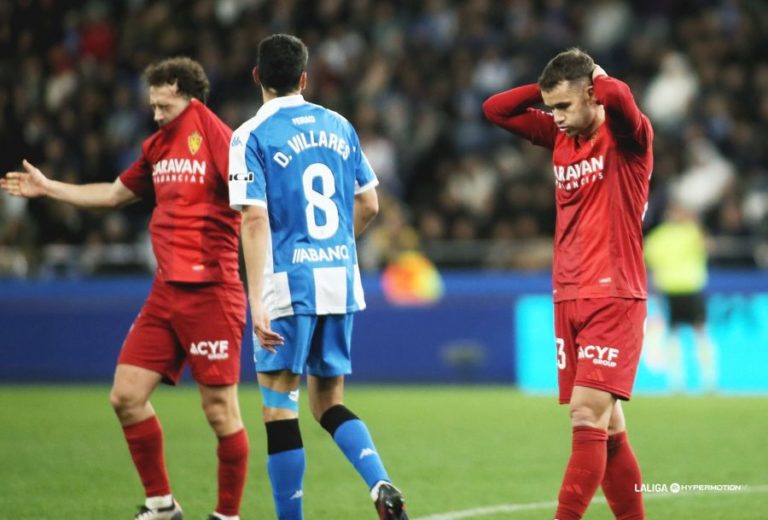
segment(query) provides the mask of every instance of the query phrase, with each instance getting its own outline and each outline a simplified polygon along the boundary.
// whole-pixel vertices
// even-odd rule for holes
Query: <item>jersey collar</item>
[[[157,129],[162,132],[169,132],[171,131],[181,124],[180,121],[193,111],[193,107],[197,104],[203,104],[195,98],[191,98],[190,102],[178,116],[174,120],[167,124]]]
[[[258,110],[257,114],[263,111],[273,112],[283,108],[301,105],[306,102],[305,101],[302,94],[294,94],[296,95],[281,96],[273,99],[263,104],[261,108]]]

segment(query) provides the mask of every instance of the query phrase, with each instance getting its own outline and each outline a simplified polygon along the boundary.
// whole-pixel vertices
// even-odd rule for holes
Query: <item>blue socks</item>
[[[265,423],[268,443],[268,457],[267,466],[278,520],[303,520],[303,478],[305,470],[305,454],[300,432],[298,418],[285,420],[272,421]],[[320,421],[322,427],[328,431],[344,454],[364,480],[370,490],[380,481],[390,482],[389,477],[377,452],[366,425],[343,405],[336,405],[326,411]]]
[[[369,490],[379,481],[390,481],[389,477],[377,452],[365,423],[342,405],[336,405],[326,411],[320,420],[321,426],[329,432],[341,450],[365,481]]]
[[[298,419],[270,421],[265,424],[267,432],[268,448],[268,459],[267,466],[270,479],[277,516],[279,520],[303,520],[302,508],[303,502],[303,479],[305,468],[305,454],[299,428]]]

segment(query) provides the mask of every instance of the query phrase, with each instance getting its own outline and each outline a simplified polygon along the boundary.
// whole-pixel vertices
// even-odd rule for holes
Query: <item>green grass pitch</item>
[[[411,518],[547,519],[554,513],[548,503],[554,500],[569,452],[570,432],[566,408],[557,405],[554,397],[528,396],[505,387],[349,387],[346,404],[367,422],[392,478],[406,495]],[[0,395],[0,519],[129,519],[143,499],[139,480],[135,474],[117,422],[108,404],[108,386],[3,386]],[[768,397],[638,397],[625,407],[631,438],[648,484],[737,484],[753,486],[749,492],[714,492],[647,495],[648,519],[735,520],[768,518]],[[168,465],[174,492],[184,508],[186,519],[203,519],[215,505],[215,443],[199,405],[199,395],[192,385],[159,389],[153,400],[164,427]],[[364,485],[321,427],[313,422],[302,395],[302,427],[308,462],[305,484],[305,516],[308,520],[325,519],[369,520],[376,516]],[[245,520],[274,519],[266,470],[264,429],[260,422],[260,397],[255,386],[248,384],[241,388],[241,403],[251,442],[252,453],[241,519]],[[446,513],[503,505],[528,504],[519,510],[464,516]],[[585,519],[613,519],[605,502],[593,503]]]

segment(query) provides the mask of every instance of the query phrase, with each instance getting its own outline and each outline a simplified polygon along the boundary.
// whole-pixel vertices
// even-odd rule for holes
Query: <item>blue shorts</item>
[[[285,339],[284,345],[276,347],[277,352],[272,353],[262,348],[254,333],[254,358],[256,372],[270,372],[288,370],[295,374],[302,374],[305,366],[310,375],[322,377],[333,377],[351,374],[351,339],[354,315],[350,313],[337,315],[292,315],[272,320],[271,328]]]

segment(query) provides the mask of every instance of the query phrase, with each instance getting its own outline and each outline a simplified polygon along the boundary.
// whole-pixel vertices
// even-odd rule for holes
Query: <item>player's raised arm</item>
[[[118,179],[111,183],[94,183],[78,185],[53,180],[47,177],[37,168],[27,161],[23,160],[24,172],[8,172],[4,178],[0,179],[0,187],[11,195],[28,198],[47,197],[69,203],[82,208],[113,208],[122,206],[139,200],[135,193],[129,189]]]
[[[528,140],[534,144],[550,148],[554,146],[557,129],[550,114],[532,107],[543,102],[538,84],[530,84],[513,88],[490,97],[483,104],[483,111],[486,118],[496,125],[520,136]]]
[[[642,122],[642,114],[628,85],[620,80],[608,76],[604,69],[597,65],[592,74],[595,100],[604,107],[606,114],[606,122],[617,137],[628,138],[642,147],[646,147],[649,137],[645,131]]]

